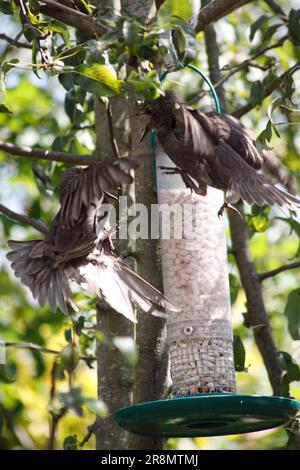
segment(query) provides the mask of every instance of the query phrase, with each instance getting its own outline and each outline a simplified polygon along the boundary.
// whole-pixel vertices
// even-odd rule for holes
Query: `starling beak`
[[[157,138],[164,151],[176,165],[172,170],[172,173],[180,173],[187,187],[199,194],[205,195],[208,185],[225,191],[225,203],[218,213],[221,214],[225,207],[232,208],[231,204],[241,199],[250,204],[256,204],[260,206],[267,204],[272,205],[276,204],[280,206],[287,204],[300,207],[300,199],[268,183],[262,174],[257,172],[262,169],[264,157],[259,153],[251,136],[238,120],[229,115],[224,115],[213,112],[203,113],[181,103],[173,91],[167,91],[165,95],[152,102],[145,104],[145,113],[149,115],[150,119],[143,136],[154,128],[157,132]]]
[[[107,216],[99,217],[99,212],[107,194],[115,191],[123,184],[130,184],[134,180],[128,171],[137,167],[136,161],[123,158],[116,161],[95,164],[85,168],[71,168],[63,173],[59,187],[60,210],[55,217],[44,239],[23,242],[9,241],[8,244],[11,249],[7,256],[16,275],[25,286],[29,287],[35,299],[43,306],[48,303],[54,313],[58,306],[66,315],[71,309],[78,310],[72,299],[69,283],[70,278],[88,292],[103,297],[111,307],[131,320],[136,322],[132,302],[136,303],[145,311],[157,316],[166,316],[166,310],[178,310],[173,303],[164,297],[164,295],[135,273],[119,258],[115,255],[106,222]],[[101,230],[99,231],[99,218],[101,223]]]

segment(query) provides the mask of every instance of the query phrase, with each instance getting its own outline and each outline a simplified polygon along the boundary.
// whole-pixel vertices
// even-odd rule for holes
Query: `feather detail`
[[[72,277],[79,285],[89,293],[101,297],[114,309],[123,315],[131,321],[136,322],[135,314],[132,303],[136,304],[145,312],[160,317],[167,317],[167,311],[181,311],[177,307],[158,290],[129,268],[124,262],[112,255],[107,255],[99,254],[97,264],[89,262],[78,266]]]
[[[20,278],[22,283],[30,289],[34,298],[38,300],[39,304],[43,306],[48,303],[52,311],[56,311],[58,305],[64,313],[68,313],[67,303],[73,304],[71,297],[71,292],[69,288],[67,279],[61,268],[54,269],[53,265],[49,257],[43,256],[36,257],[41,254],[41,244],[45,242],[38,240],[29,242],[23,242],[9,241],[8,244],[12,251],[7,254],[7,258],[11,261],[11,266],[15,273],[16,277]],[[30,257],[33,252],[34,257]]]

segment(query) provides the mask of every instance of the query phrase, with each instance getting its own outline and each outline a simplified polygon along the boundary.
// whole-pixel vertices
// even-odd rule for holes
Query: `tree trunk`
[[[133,372],[125,365],[123,356],[120,351],[105,343],[98,343],[96,352],[97,362],[98,390],[98,398],[104,400],[111,414],[118,409],[131,405]],[[95,105],[96,147],[96,156],[101,159],[117,157],[118,148],[124,157],[128,152],[127,135],[128,131],[126,117],[127,111],[127,102],[122,96],[111,100],[109,109],[102,103],[96,100]],[[96,430],[96,446],[98,450],[105,450],[128,449],[128,433],[118,426],[111,415],[104,420],[99,420]],[[132,324],[124,317],[101,303],[97,305],[97,329],[102,332],[108,337],[123,336],[133,337],[134,330]],[[117,247],[119,251],[123,252],[124,245],[120,242]],[[112,121],[114,124],[113,135],[111,125]]]
[[[166,330],[165,321],[149,315],[138,314],[138,323],[136,329],[136,342],[139,354],[139,358],[136,373],[133,394],[133,404],[162,398],[164,393],[167,371]],[[138,272],[158,288],[162,289],[161,264],[159,254],[159,240],[152,240],[149,235],[148,240],[137,240],[136,245],[138,260]],[[142,165],[144,167],[136,172],[135,180],[136,200],[146,206],[148,210],[148,221],[150,222],[151,204],[157,204],[157,197],[154,185],[153,165],[150,161]],[[127,10],[142,18],[147,19],[151,18],[155,12],[155,6],[153,0],[121,0],[122,8]],[[140,117],[131,119],[131,133],[132,155],[149,151],[147,140],[142,146],[139,141],[145,126],[145,120]],[[162,449],[163,439],[130,435],[130,449]],[[130,110],[135,106],[135,98],[131,95],[130,102]]]
[[[138,323],[135,334],[139,358],[135,373],[135,378],[133,392],[133,402],[135,403],[162,398],[165,388],[167,365],[167,353],[165,347],[165,321],[154,317],[138,313]],[[130,370],[124,366],[124,361],[118,350],[113,350],[104,344],[97,345],[98,390],[99,398],[105,401],[111,412],[119,408],[130,405],[132,393],[131,385],[132,381],[132,375]],[[97,449],[162,449],[163,439],[150,438],[131,435],[128,440],[128,434],[116,425],[111,416],[99,422],[96,432]],[[136,240],[139,273],[158,288],[162,287],[159,253],[159,240]],[[138,202],[144,204],[148,209],[150,215],[150,205],[157,202],[156,193],[153,183],[152,164],[143,162],[143,167],[135,173],[135,196]],[[107,335],[133,336],[133,328],[126,319],[108,309],[97,308],[97,327]],[[116,152],[111,137],[111,133],[104,106],[96,102],[95,107],[95,113],[97,140],[96,154],[104,158]],[[123,138],[126,121],[119,118],[121,113],[131,115],[135,106],[135,98],[131,96],[127,107],[124,98],[113,99],[111,107],[112,119],[114,126],[114,133],[121,155],[128,154],[128,147]],[[131,132],[126,141],[131,143],[130,155],[139,154],[149,150],[146,143],[144,148],[138,143],[143,129],[144,121],[139,117],[130,119],[130,126]],[[132,12],[136,15],[148,20],[155,12],[154,2],[150,0],[145,1],[137,0],[125,0],[121,2],[122,8]],[[122,253],[126,252],[127,241],[118,244]],[[133,245],[130,241],[129,251],[133,250]],[[133,200],[132,194],[129,203]]]

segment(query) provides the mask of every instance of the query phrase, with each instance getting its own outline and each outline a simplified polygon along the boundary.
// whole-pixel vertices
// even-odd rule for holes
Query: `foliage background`
[[[6,105],[12,114],[0,113],[0,138],[16,144],[86,154],[91,153],[95,146],[94,117],[91,94],[73,96],[62,87],[56,75],[50,76],[41,71],[36,75],[30,71],[13,69],[6,76]],[[46,447],[49,433],[49,401],[50,373],[54,358],[50,355],[26,349],[7,348],[7,365],[0,368],[0,408],[5,421],[0,440],[0,449],[42,449]],[[60,313],[53,315],[47,307],[40,309],[28,293],[13,276],[5,257],[8,239],[24,239],[38,236],[35,231],[0,215],[0,338],[6,341],[31,342],[59,351],[66,347],[71,322]],[[18,158],[0,151],[0,173],[1,185],[0,202],[12,209],[49,223],[57,209],[55,186],[65,164]],[[285,35],[286,27],[264,1],[248,4],[217,22],[215,26],[221,50],[220,61],[226,75],[226,66],[241,63],[258,50]],[[268,119],[268,107],[279,94],[275,92],[264,100],[260,93],[261,81],[286,70],[300,58],[297,41],[286,40],[281,47],[272,50],[257,61],[260,68],[249,67],[234,75],[225,83],[229,112],[252,100],[258,105],[242,119],[244,124],[252,129],[256,137],[265,129]],[[256,214],[247,207],[247,220],[252,233],[251,248],[258,272],[268,271],[299,257],[299,224],[293,232],[287,223],[277,218],[290,216],[277,209]],[[246,352],[245,366],[248,371],[237,372],[238,392],[250,394],[272,394],[262,359],[254,343],[251,329],[245,326],[245,295],[240,285],[234,259],[229,254],[229,265],[231,276],[234,333],[242,339]],[[294,341],[289,333],[286,306],[289,293],[299,287],[299,270],[289,270],[264,282],[264,298],[278,349],[288,353],[300,364],[299,302],[293,305],[293,320],[298,326],[298,339]],[[165,446],[170,449],[281,449],[287,445],[287,433],[282,429],[238,436],[190,439],[170,439]],[[300,134],[297,125],[279,126],[280,138],[273,134],[270,145],[293,177],[295,186],[299,188],[300,153]],[[61,420],[58,432],[58,447],[62,448],[64,439],[75,434],[80,442],[86,434],[87,426],[94,421],[93,407],[84,407],[84,413],[82,417],[71,411]],[[185,100],[194,101],[203,84],[189,72],[182,72],[168,79],[167,86],[175,87]],[[97,398],[96,371],[81,361],[75,372],[77,385],[82,387],[84,397]],[[166,0],[161,8],[160,17],[168,17],[171,13],[186,19],[197,12],[197,2],[184,2],[177,0]],[[1,2],[2,8],[0,15],[1,32],[13,37],[21,30],[18,20],[3,12],[8,2]],[[1,62],[18,55],[21,63],[32,62],[31,50],[8,48],[6,41],[0,41]],[[196,36],[197,54],[194,63],[207,71],[203,32]],[[87,329],[79,340],[82,354],[93,354],[93,341]],[[89,325],[95,320],[94,303],[79,295],[77,299],[88,316]],[[297,114],[276,109],[274,121],[297,121]],[[294,105],[299,103],[300,70],[293,75],[296,87],[293,97]],[[300,400],[300,382],[292,380],[290,394]],[[299,6],[298,2],[285,0],[279,3],[286,12]],[[251,42],[250,35],[255,33],[253,24],[264,14],[269,17],[260,24]],[[58,382],[60,391],[68,392],[67,380]],[[206,95],[200,104],[204,110],[212,103]],[[94,448],[94,441],[92,437],[84,448]],[[69,28],[71,42],[75,37],[74,29]],[[267,70],[262,69],[271,62],[273,66]],[[271,31],[270,26],[281,23]]]

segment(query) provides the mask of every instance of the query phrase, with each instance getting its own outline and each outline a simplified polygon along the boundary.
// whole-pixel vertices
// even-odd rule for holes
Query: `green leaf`
[[[128,336],[117,336],[119,337],[114,337],[112,341],[115,346],[123,355],[126,362],[128,366],[133,366],[137,363],[138,355],[135,343],[133,339],[134,338],[132,338]]]
[[[116,76],[102,64],[94,64],[90,66],[84,65],[77,67],[76,72],[84,76],[85,80],[84,82],[82,79],[78,81],[78,84],[88,91],[99,96],[111,96],[120,95],[123,88],[124,83],[122,80],[118,80]],[[91,83],[90,90],[89,87],[89,83]]]
[[[256,140],[257,145],[261,150],[265,149],[266,150],[271,150],[272,148],[267,143],[268,141],[269,143],[272,137],[272,131],[273,127],[271,121],[269,120],[266,127],[264,131],[261,132],[258,136]]]
[[[16,381],[17,376],[17,372],[15,364],[11,363],[13,364],[0,364],[0,382],[7,383],[5,384],[10,384]]]
[[[265,93],[263,84],[261,81],[257,80],[258,81],[253,82],[252,87],[251,85],[250,99],[253,104],[260,104],[263,100],[265,96]]]
[[[250,41],[252,41],[257,31],[261,29],[264,24],[268,21],[270,17],[269,16],[264,14],[265,15],[260,16],[251,26],[250,29],[250,33],[249,37]]]
[[[240,287],[240,283],[238,279],[234,274],[230,273],[229,276],[230,288],[230,292],[231,304],[234,304],[235,300],[236,301],[239,291]]]
[[[180,19],[176,19],[176,23],[172,32],[173,43],[177,52],[178,58],[180,62],[187,63],[194,59],[196,54],[196,43],[195,32],[193,28],[186,22]]]
[[[0,1],[0,11],[5,14],[8,15],[12,15],[13,13],[13,11],[12,2],[6,1]]]
[[[299,288],[292,291],[288,296],[287,304],[286,304],[284,312],[288,320],[288,329],[293,340],[300,340],[300,288]]]
[[[50,31],[61,35],[67,48],[71,48],[70,35],[69,29],[67,28],[65,24],[58,21],[56,21],[52,20],[50,24],[49,22],[44,28],[41,29],[46,32]]]
[[[134,45],[139,42],[139,33],[141,32],[141,28],[139,23],[138,23],[135,19],[131,18],[124,21],[122,29],[124,39],[127,45]]]
[[[0,113],[5,113],[12,114],[12,113],[4,104],[0,104]]]
[[[300,10],[296,10],[292,9],[289,14],[288,23],[288,31],[292,41],[296,46],[300,46]]]
[[[64,332],[64,334],[65,338],[68,343],[72,342],[72,330],[71,328],[67,328]]]
[[[59,355],[59,356],[61,360],[61,366],[70,373],[71,372],[76,368],[79,362],[80,357],[79,356],[78,346],[74,343],[69,342],[63,349],[62,349]]]
[[[75,387],[77,388],[72,388],[69,392],[63,393],[59,393],[58,396],[61,402],[65,408],[69,410],[73,410],[78,416],[82,416],[83,415],[83,411],[82,407],[83,403],[82,391],[81,387]]]
[[[296,220],[292,218],[288,218],[276,217],[276,219],[281,220],[289,225],[291,229],[292,232],[293,230],[298,237],[299,239],[299,244],[297,250],[297,251],[293,257],[293,258],[296,257],[300,255],[300,223],[296,221]]]
[[[237,372],[241,372],[246,370],[245,367],[245,362],[246,352],[242,341],[240,337],[241,336],[234,335],[233,341],[233,345],[234,361],[235,369]]]
[[[286,352],[280,351],[278,353],[278,363],[282,371],[283,371],[281,383],[281,392],[284,396],[288,396],[289,392],[289,384],[294,381],[300,381],[300,370],[298,366],[294,361],[290,354]]]
[[[76,435],[71,435],[66,437],[64,440],[63,445],[63,449],[66,450],[78,450],[78,444],[77,435],[75,434]]]
[[[106,405],[103,401],[95,399],[89,398],[84,398],[84,403],[88,410],[92,413],[101,418],[103,418],[107,417],[109,413],[108,409]]]
[[[157,98],[164,93],[162,89],[160,80],[156,71],[152,71],[143,76],[139,75],[136,71],[132,71],[127,80],[129,84],[133,86],[137,92],[141,94],[145,99],[149,100],[153,100]]]
[[[271,209],[271,207],[267,205],[261,207],[254,204],[251,209],[251,215],[247,215],[247,221],[248,227],[256,232],[265,232],[268,228],[270,224],[269,216]]]
[[[80,316],[78,320],[76,321],[75,326],[75,330],[77,335],[80,336],[84,328],[85,322],[85,318],[84,316]]]
[[[290,100],[292,100],[292,97],[295,91],[296,87],[293,77],[291,73],[286,73],[283,79],[281,87],[284,97]]]

